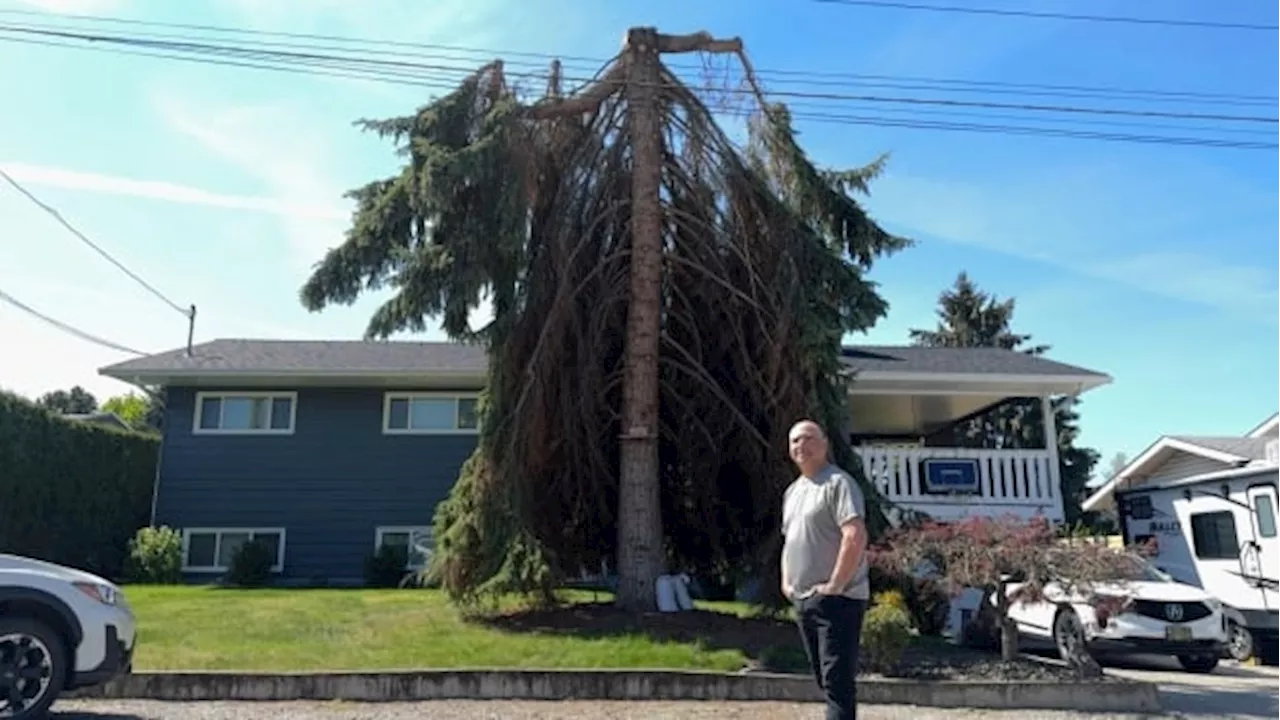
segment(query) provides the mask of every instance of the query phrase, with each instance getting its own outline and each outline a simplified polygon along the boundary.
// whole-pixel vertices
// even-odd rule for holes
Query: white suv
[[[1138,653],[1172,655],[1189,672],[1212,672],[1227,642],[1228,626],[1220,602],[1199,588],[1179,582],[1143,561],[1142,577],[1111,585],[1096,585],[1086,598],[1080,593],[1070,593],[1052,583],[1045,587],[1045,598],[1038,602],[1013,602],[1008,613],[1020,633],[1032,640],[1052,642],[1064,660],[1069,656],[1071,647],[1081,647],[1093,655]],[[1018,587],[1017,583],[1007,586],[1011,595]]]
[[[131,671],[137,624],[121,590],[113,583],[87,572],[24,557],[0,553],[0,718],[7,720],[32,720],[43,717],[62,691],[103,684],[119,674]]]

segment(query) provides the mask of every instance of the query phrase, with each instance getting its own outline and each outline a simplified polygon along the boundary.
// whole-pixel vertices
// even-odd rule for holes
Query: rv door
[[[1264,608],[1271,610],[1280,607],[1280,594],[1277,587],[1276,564],[1280,557],[1280,541],[1277,537],[1277,487],[1273,482],[1250,486],[1247,490],[1247,497],[1253,529],[1253,543],[1247,542],[1242,545],[1241,556],[1242,573],[1253,585],[1261,590]]]

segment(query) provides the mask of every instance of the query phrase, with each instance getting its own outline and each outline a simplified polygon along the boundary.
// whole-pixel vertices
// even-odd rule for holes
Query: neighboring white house
[[[1131,488],[1154,482],[1163,483],[1230,469],[1271,464],[1276,464],[1280,433],[1280,413],[1276,413],[1242,436],[1200,436],[1166,435],[1161,437],[1085,500],[1081,508],[1086,511],[1114,510],[1114,493],[1118,490]]]

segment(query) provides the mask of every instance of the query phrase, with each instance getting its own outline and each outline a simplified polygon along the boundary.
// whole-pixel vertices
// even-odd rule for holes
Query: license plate
[[[1178,642],[1185,642],[1192,640],[1192,634],[1190,628],[1179,626],[1168,626],[1165,632],[1167,640]]]

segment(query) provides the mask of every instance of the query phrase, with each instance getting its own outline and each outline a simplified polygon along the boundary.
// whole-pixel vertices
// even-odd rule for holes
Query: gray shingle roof
[[[483,347],[439,342],[299,341],[285,340],[219,339],[193,346],[191,355],[180,349],[126,361],[103,369],[111,374],[186,372],[222,373],[227,372],[282,373],[293,374],[313,372],[319,374],[346,372],[391,373],[484,371],[485,353]]]
[[[482,346],[439,342],[300,341],[284,340],[220,339],[194,346],[189,357],[184,348],[122,362],[102,369],[103,375],[118,376],[209,373],[309,374],[380,373],[484,372],[486,359]],[[845,348],[844,361],[851,369],[868,372],[937,373],[1079,376],[1106,377],[1101,373],[1017,352],[988,348],[931,348],[908,346],[852,346]]]
[[[939,348],[915,346],[851,346],[844,349],[844,361],[848,366],[864,371],[887,372],[979,374],[1083,376],[1104,376],[1097,372],[1024,353],[996,348]]]
[[[1173,439],[1251,460],[1262,460],[1266,458],[1266,450],[1267,438],[1256,438],[1221,436],[1188,436],[1178,435],[1169,437]]]

